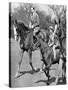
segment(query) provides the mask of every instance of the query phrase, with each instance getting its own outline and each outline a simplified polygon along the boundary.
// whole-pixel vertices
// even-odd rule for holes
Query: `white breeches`
[[[56,50],[55,49],[56,45],[54,45],[53,48],[54,59],[56,59]]]
[[[54,59],[56,59],[56,55],[59,53],[59,49],[54,49],[59,45],[54,45],[53,47],[53,51]]]

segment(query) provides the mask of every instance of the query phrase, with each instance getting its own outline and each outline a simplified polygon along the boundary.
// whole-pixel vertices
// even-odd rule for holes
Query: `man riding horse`
[[[51,25],[49,28],[50,29],[49,32],[50,30],[49,41],[48,43],[51,48],[52,45],[53,49],[54,59],[56,59],[56,54],[60,46],[60,44],[58,38],[56,34],[57,30],[57,24],[55,24],[55,28],[54,29]]]
[[[58,63],[59,65],[57,69],[58,69],[58,74],[56,78],[56,81],[55,81],[57,84],[60,73],[62,73],[62,76],[64,71],[65,72],[62,67],[64,62],[63,55],[61,51],[61,48],[59,47],[61,47],[59,39],[57,35],[56,34],[58,26],[57,22],[56,24],[55,22],[55,29],[51,26],[49,27],[50,31],[49,39],[47,47],[46,44],[44,46],[41,40],[40,43],[41,41],[41,47],[40,48],[42,56],[42,61],[44,62],[45,66],[45,67],[44,71],[46,75],[48,78],[48,85],[49,83],[49,77],[50,79],[49,71],[52,64],[54,64]],[[61,77],[63,78],[65,76]],[[42,48],[42,46],[43,46],[43,47]],[[46,47],[45,48],[45,46],[46,46]],[[62,72],[62,70],[63,70],[63,71]]]
[[[33,41],[35,36],[35,39],[37,35],[39,38],[40,38],[44,40],[48,40],[48,32],[47,34],[46,30],[40,28],[39,23],[40,25],[40,21],[38,13],[36,12],[35,8],[31,8],[31,12],[32,12],[30,16],[29,28],[34,28],[33,31]]]
[[[35,34],[40,30],[40,27],[39,27],[39,15],[37,13],[35,9],[35,8],[31,8],[31,14],[30,14],[30,22],[29,22],[29,26],[30,28],[34,28],[33,34],[35,36]],[[34,27],[35,27],[35,28]]]
[[[15,77],[17,77],[20,71],[20,68],[23,56],[24,51],[27,51],[29,55],[29,63],[33,71],[34,69],[34,71],[37,70],[33,67],[32,62],[32,51],[34,50],[33,46],[34,48],[34,41],[33,43],[34,39],[33,36],[36,34],[34,34],[37,29],[38,31],[39,25],[39,20],[38,22],[39,18],[35,10],[33,9],[35,8],[31,8],[32,14],[30,15],[30,19],[29,28],[27,27],[22,23],[18,23],[16,19],[15,22],[15,27],[17,32],[20,37],[20,41],[21,55],[21,59],[18,65],[18,72],[17,72]]]

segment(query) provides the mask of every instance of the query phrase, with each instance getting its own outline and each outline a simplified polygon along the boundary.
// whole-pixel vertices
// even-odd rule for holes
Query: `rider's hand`
[[[34,27],[32,24],[32,29]]]

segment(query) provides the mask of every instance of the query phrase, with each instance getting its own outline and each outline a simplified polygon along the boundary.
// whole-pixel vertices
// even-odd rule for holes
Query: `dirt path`
[[[32,73],[31,68],[29,64],[28,52],[27,54],[25,51],[24,56],[25,57],[23,57],[21,66],[20,71],[23,72],[23,75],[16,79],[14,77],[16,73],[17,69],[17,66],[20,59],[20,54],[19,56],[20,49],[18,43],[12,39],[11,42],[11,81],[12,87],[28,87],[33,86],[37,86],[41,85],[39,86],[46,85],[47,79],[47,78],[45,74],[40,72]],[[42,62],[40,61],[41,57],[40,59],[40,53],[38,49],[37,51],[33,52],[32,62],[34,67],[39,68],[41,68]],[[50,71],[50,75],[52,76],[51,85],[55,84],[54,81],[55,81],[55,77],[57,73],[57,72],[55,69],[54,71]],[[57,67],[57,64],[52,66],[55,67],[53,68]]]

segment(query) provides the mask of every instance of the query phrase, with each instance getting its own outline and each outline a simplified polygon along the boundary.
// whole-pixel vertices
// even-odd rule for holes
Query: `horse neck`
[[[43,47],[44,49],[44,47],[48,47],[48,44],[37,36],[36,37],[39,42],[42,48]]]
[[[27,38],[29,35],[32,39],[33,35],[33,30],[31,28],[30,30],[27,34]]]

